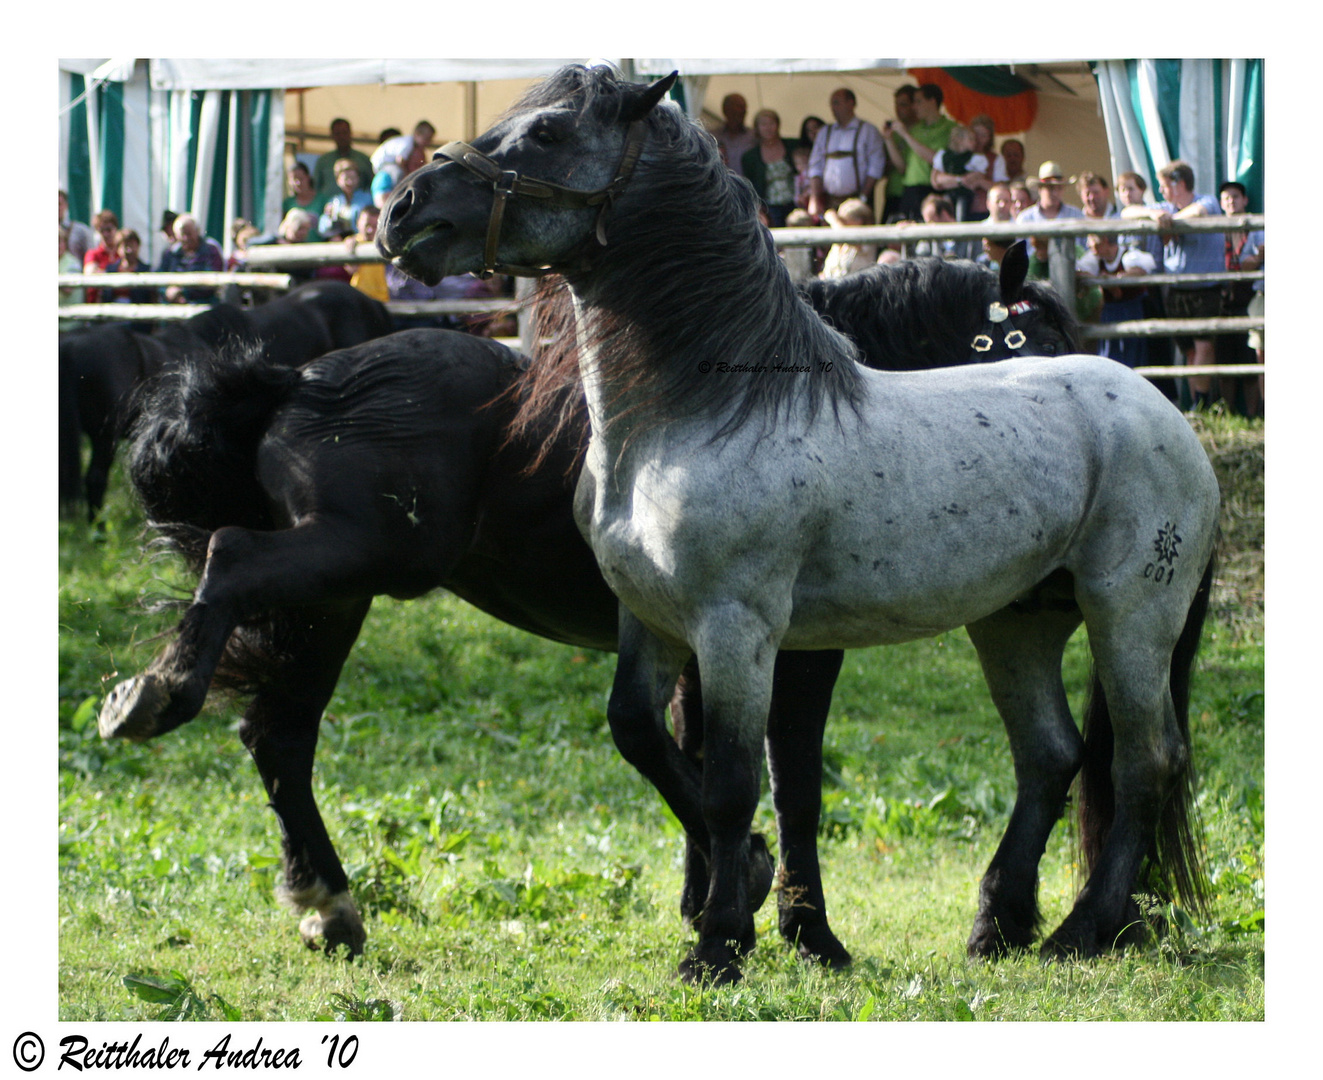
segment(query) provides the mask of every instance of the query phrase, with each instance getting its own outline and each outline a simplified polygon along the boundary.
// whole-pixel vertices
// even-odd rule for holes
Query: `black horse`
[[[415,597],[440,586],[514,626],[563,642],[607,650],[616,648],[618,606],[573,520],[572,497],[587,420],[577,383],[565,382],[561,426],[548,416],[506,434],[521,401],[523,358],[497,343],[447,331],[415,329],[327,355],[294,372],[249,353],[240,359],[200,355],[143,387],[129,471],[149,517],[199,575],[198,589],[169,646],[139,675],[117,685],[102,707],[101,734],[145,740],[194,718],[213,684],[253,694],[240,729],[283,827],[284,897],[298,908],[317,908],[301,925],[304,941],[361,950],[366,935],[312,795],[311,774],[320,718],[374,596]],[[780,932],[806,956],[838,966],[850,957],[828,926],[817,858],[822,736],[842,652],[787,652],[778,659],[769,744],[782,863]],[[823,294],[836,299],[930,283],[899,308],[881,363],[921,367],[925,361],[899,344],[922,340],[921,326],[969,319],[970,337],[1008,327],[998,308],[1014,307],[1027,352],[1064,353],[1074,345],[1074,326],[1044,286],[1023,285],[1024,262],[1009,264],[1002,277],[972,265],[934,263],[917,276],[906,269],[846,279]],[[691,666],[671,708],[681,752],[696,757],[702,740],[698,674]],[[701,838],[691,838],[682,911],[691,920],[699,914],[707,871]],[[749,869],[751,904],[760,906],[773,880],[766,846],[758,837]],[[979,342],[926,362],[959,363],[983,357]]]
[[[59,499],[62,509],[72,509],[81,499],[86,502],[89,518],[95,518],[103,503],[116,444],[125,429],[129,401],[135,387],[167,365],[172,354],[160,341],[123,323],[64,333],[60,338],[58,364]],[[81,440],[85,434],[91,442],[91,453],[85,474],[81,465]]]
[[[140,324],[113,323],[61,335],[59,361],[59,499],[65,509],[84,499],[91,520],[102,506],[116,443],[127,428],[130,393],[143,379],[185,356],[212,351],[229,341],[255,345],[269,361],[291,368],[335,349],[353,346],[391,332],[391,317],[384,305],[341,281],[322,281],[302,286],[251,310],[221,303],[185,320],[162,321],[150,329]],[[81,474],[81,437],[86,434],[93,448],[85,476]]]

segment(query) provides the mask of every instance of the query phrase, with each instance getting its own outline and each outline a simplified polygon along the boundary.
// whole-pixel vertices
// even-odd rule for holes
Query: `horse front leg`
[[[86,472],[83,480],[87,505],[88,520],[93,523],[104,504],[115,449],[116,435],[112,421],[107,420],[103,429],[91,436],[91,452]]]
[[[738,962],[756,946],[756,932],[749,900],[750,830],[759,799],[764,739],[772,694],[773,674],[779,637],[753,609],[733,600],[703,614],[693,633],[695,650],[704,679],[704,745],[702,809],[709,839],[710,884],[699,925],[699,941],[681,965],[681,976],[690,981],[735,982],[741,977]]]
[[[125,738],[131,741],[143,741],[167,732],[194,718],[202,707],[216,669],[231,634],[239,620],[236,611],[228,605],[212,604],[195,599],[183,616],[170,645],[152,661],[146,670],[117,684],[108,695],[99,713],[98,726],[102,738]]]
[[[328,954],[345,945],[351,958],[362,952],[367,934],[349,893],[347,877],[317,808],[312,789],[312,773],[320,720],[371,603],[370,598],[343,608],[291,613],[285,660],[276,676],[254,696],[241,722],[240,735],[258,769],[282,833],[283,878],[276,895],[296,911],[316,910],[300,923],[301,936],[309,948],[323,947]]]
[[[223,527],[212,534],[204,567],[194,598],[177,628],[173,641],[143,672],[118,684],[108,695],[99,715],[99,730],[103,738],[120,737],[138,741],[161,735],[194,718],[202,707],[232,631],[247,618],[288,607],[321,603],[332,597],[373,595],[372,575],[384,560],[370,545],[328,523],[314,523],[267,533],[239,527]]]
[[[851,964],[851,956],[829,927],[818,856],[817,839],[821,807],[822,743],[834,685],[843,660],[843,651],[781,652],[777,657],[766,742],[772,797],[777,819],[781,867],[778,897],[780,933],[803,957],[837,969]]]
[[[674,739],[697,772],[701,772],[703,757],[703,727],[701,679],[696,659],[691,657],[684,668],[670,704]],[[706,845],[700,846],[691,834],[686,833],[685,874],[681,897],[681,913],[686,922],[696,926],[701,915],[710,880],[710,873]],[[749,901],[751,915],[761,908],[771,890],[775,877],[774,863],[764,837],[755,831],[750,838],[749,869]]]

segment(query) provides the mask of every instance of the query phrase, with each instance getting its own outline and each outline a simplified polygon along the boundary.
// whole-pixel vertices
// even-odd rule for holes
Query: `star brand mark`
[[[1158,562],[1165,562],[1170,566],[1174,566],[1174,561],[1179,553],[1177,548],[1182,539],[1175,531],[1175,525],[1168,521],[1160,531],[1154,543]]]

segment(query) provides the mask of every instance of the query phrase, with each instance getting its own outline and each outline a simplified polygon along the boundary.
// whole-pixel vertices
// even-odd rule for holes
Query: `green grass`
[[[798,962],[779,942],[772,899],[757,916],[760,942],[738,987],[696,990],[673,975],[692,938],[678,917],[683,835],[654,792],[614,752],[604,713],[615,657],[555,645],[506,627],[441,593],[409,604],[378,600],[327,713],[317,760],[316,794],[370,932],[366,955],[351,964],[304,949],[292,914],[275,904],[279,830],[236,732],[238,707],[214,701],[194,723],[144,746],[101,742],[94,714],[110,684],[145,665],[174,616],[144,614],[139,599],[187,584],[171,563],[139,559],[138,520],[117,473],[104,526],[95,533],[72,521],[60,525],[59,796],[59,1015],[62,1020],[555,1019],[980,1019],[1262,1019],[1264,1015],[1263,618],[1219,617],[1208,626],[1194,689],[1192,722],[1215,910],[1202,926],[1182,919],[1166,941],[1089,962],[1042,966],[1033,956],[982,965],[963,956],[980,876],[1002,831],[1015,790],[1007,745],[963,630],[909,645],[848,653],[827,731],[822,856],[831,923],[856,958],[851,970],[835,975]],[[1078,884],[1067,826],[1056,829],[1042,864],[1040,896],[1049,923],[1065,917]],[[1077,707],[1088,659],[1080,637],[1067,654],[1067,680]],[[773,835],[770,801],[764,796],[756,826]]]

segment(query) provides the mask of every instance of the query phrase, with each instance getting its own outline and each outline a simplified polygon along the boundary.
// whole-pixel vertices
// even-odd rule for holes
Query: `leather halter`
[[[988,321],[994,324],[994,332],[1000,333],[996,328],[1011,317],[1033,310],[1035,305],[1026,300],[1007,306],[998,302],[990,303],[987,315]],[[1017,351],[1026,344],[1026,334],[1013,327],[1005,336],[1004,343],[1011,352]],[[978,353],[990,352],[995,343],[992,337],[985,333],[979,333],[971,343],[971,348]]]
[[[562,209],[582,209],[600,206],[595,229],[597,244],[606,246],[605,228],[607,211],[628,183],[648,135],[647,124],[642,119],[631,122],[627,131],[624,148],[614,179],[596,191],[582,191],[546,181],[523,177],[517,171],[503,169],[498,162],[463,141],[451,141],[436,151],[434,160],[445,157],[492,184],[493,203],[488,225],[481,278],[488,278],[497,271],[524,276],[539,276],[558,271],[555,267],[530,267],[498,263],[497,252],[506,204],[511,195],[540,200],[544,206]]]

